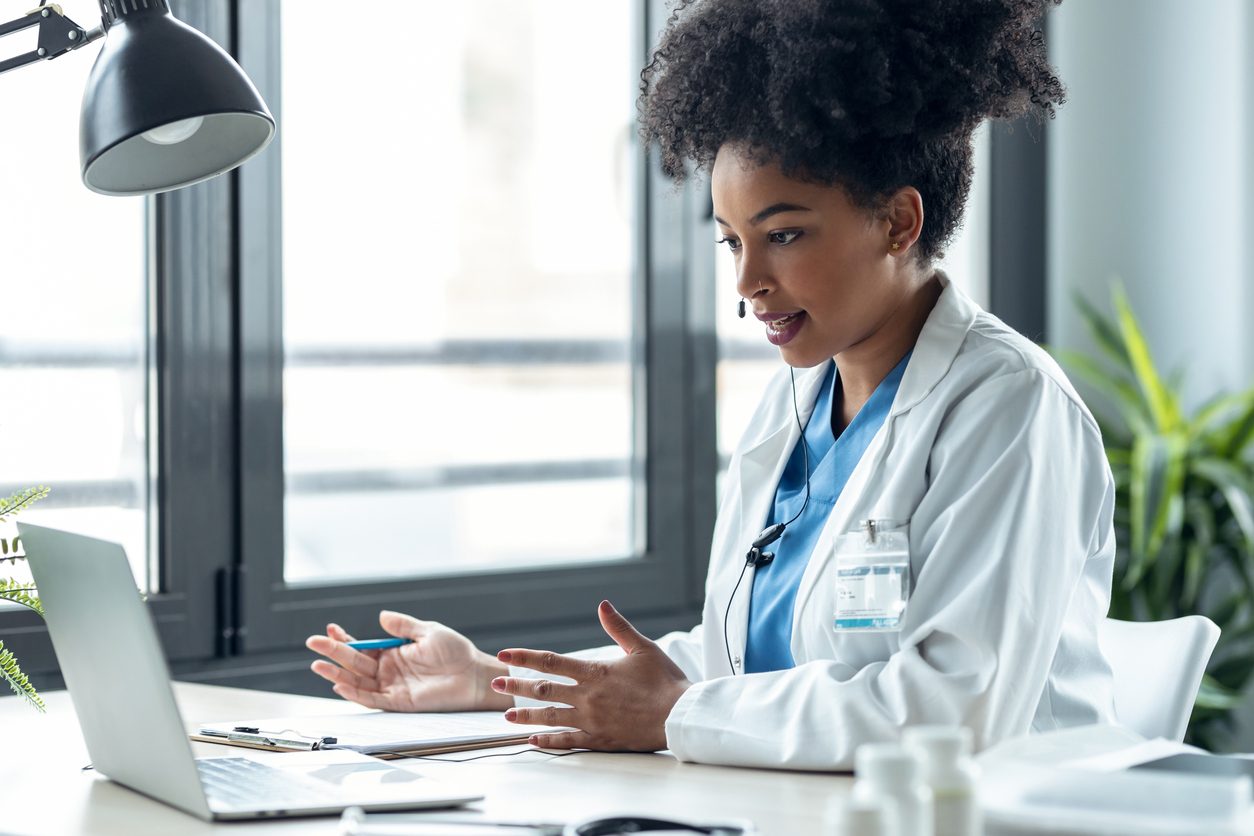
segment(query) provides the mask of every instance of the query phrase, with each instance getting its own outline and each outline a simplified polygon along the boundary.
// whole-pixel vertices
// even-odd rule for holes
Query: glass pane
[[[341,2],[304,0],[284,6],[282,70],[286,519],[285,579],[294,582],[458,572],[483,568],[630,557],[637,549],[631,458],[634,454],[632,334],[635,35],[631,0],[572,5],[512,0],[477,0],[441,6],[399,3],[389,8],[388,30],[408,33],[405,49],[372,51],[368,61],[326,61],[328,43],[353,47],[377,41],[377,23],[368,15],[344,16]]]
[[[953,282],[978,304],[987,309],[989,302],[990,197],[989,171],[991,166],[991,148],[988,121],[976,129],[974,137],[974,175],[964,214],[963,224],[937,264]]]
[[[0,97],[9,116],[0,135],[0,276],[0,493],[6,496],[26,486],[49,485],[51,494],[18,519],[74,530],[124,544],[140,587],[146,591],[156,589],[155,564],[149,557],[147,366],[147,331],[144,198],[105,197],[91,192],[79,181],[78,116],[85,83],[97,50],[92,47],[0,76]],[[34,48],[33,29],[12,37],[31,37],[0,57]],[[94,7],[66,9],[82,23],[90,25]],[[0,565],[0,577],[25,572],[20,563],[12,573],[8,564]],[[14,534],[11,521],[0,534],[7,538]]]
[[[736,290],[736,276],[733,254],[723,245],[715,245],[716,304],[715,319],[720,355],[716,372],[716,399],[719,464],[719,493],[721,497],[722,476],[751,416],[770,378],[783,367],[778,350],[766,340],[762,324],[748,310],[745,319],[738,318],[737,309],[740,297]]]

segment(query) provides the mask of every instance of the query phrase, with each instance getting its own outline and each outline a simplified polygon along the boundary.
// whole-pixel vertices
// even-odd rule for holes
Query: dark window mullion
[[[158,548],[161,592],[149,597],[166,650],[172,659],[208,658],[216,654],[218,629],[217,574],[230,563],[234,548],[236,521],[234,492],[237,479],[234,376],[234,321],[235,292],[233,176],[227,175],[184,189],[156,196],[150,204],[155,276],[156,366]],[[229,49],[232,41],[232,4],[227,0],[173,0],[173,14]]]

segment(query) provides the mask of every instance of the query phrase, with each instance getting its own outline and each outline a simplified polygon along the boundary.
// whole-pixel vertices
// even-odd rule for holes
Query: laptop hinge
[[[245,631],[243,624],[243,589],[245,570],[243,566],[232,565],[218,569],[216,578],[217,594],[217,655],[221,657],[239,655],[244,652],[243,641]]]

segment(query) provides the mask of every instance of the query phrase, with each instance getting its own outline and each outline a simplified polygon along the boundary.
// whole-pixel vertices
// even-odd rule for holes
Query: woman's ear
[[[924,211],[922,197],[918,190],[910,186],[900,188],[889,198],[884,208],[884,216],[888,223],[888,240],[885,247],[892,255],[903,255],[907,253],[920,236],[924,218]]]

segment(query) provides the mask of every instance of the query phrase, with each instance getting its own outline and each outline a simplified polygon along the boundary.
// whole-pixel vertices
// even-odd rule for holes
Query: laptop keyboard
[[[310,779],[245,758],[209,758],[196,761],[205,793],[211,803],[232,808],[281,809],[303,806],[323,806],[333,799],[334,789],[324,783]]]

